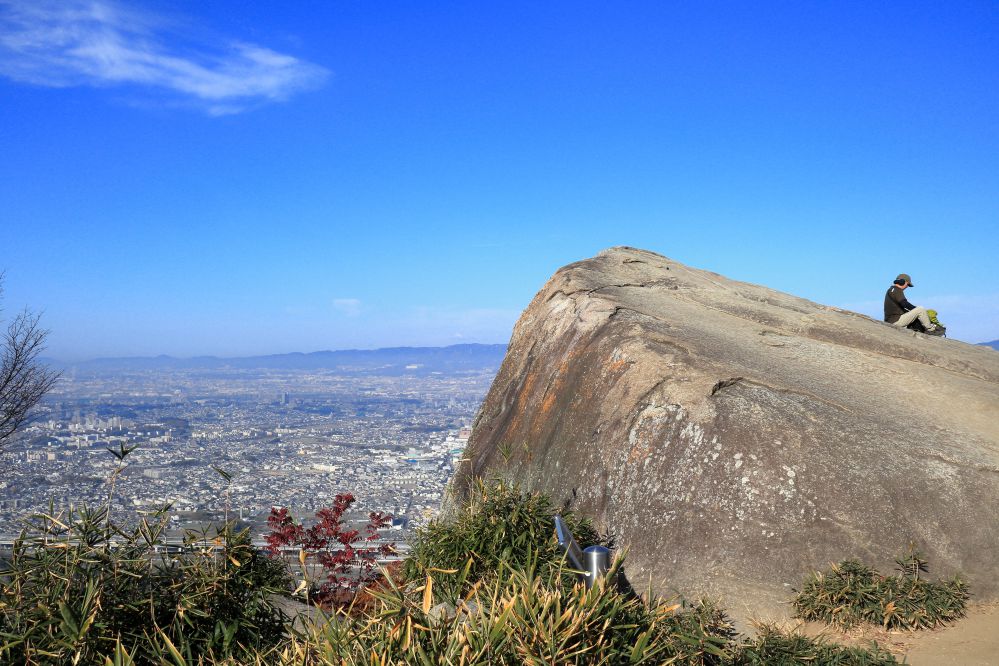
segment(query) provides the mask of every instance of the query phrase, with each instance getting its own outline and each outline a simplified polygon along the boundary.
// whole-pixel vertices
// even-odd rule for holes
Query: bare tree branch
[[[59,378],[60,374],[39,363],[39,356],[45,348],[45,344],[49,331],[40,327],[40,316],[24,310],[10,322],[0,341],[0,425],[0,449],[27,419],[30,411],[51,388]],[[0,296],[2,296],[2,285],[3,273],[0,273]]]

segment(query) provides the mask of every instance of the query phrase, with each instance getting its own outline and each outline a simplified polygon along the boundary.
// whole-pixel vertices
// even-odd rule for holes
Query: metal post
[[[586,589],[592,588],[598,578],[604,578],[610,567],[610,550],[604,546],[596,545],[587,547],[583,552],[584,566],[585,575],[584,582]]]
[[[610,550],[604,546],[594,545],[581,550],[561,516],[555,516],[554,519],[559,546],[568,559],[568,563],[575,569],[581,572],[581,577],[587,589],[592,588],[598,578],[604,578],[610,567]]]

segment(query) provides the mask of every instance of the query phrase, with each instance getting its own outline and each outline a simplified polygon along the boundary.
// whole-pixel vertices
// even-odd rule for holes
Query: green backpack
[[[930,321],[936,328],[930,335],[946,337],[946,327],[937,319],[937,310],[928,309],[926,312]],[[920,332],[926,332],[917,318],[906,327],[910,329]]]

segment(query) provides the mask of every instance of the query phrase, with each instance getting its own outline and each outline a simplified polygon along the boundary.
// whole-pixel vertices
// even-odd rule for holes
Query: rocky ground
[[[785,622],[783,626],[813,636],[823,635],[833,642],[848,645],[867,646],[873,640],[913,666],[999,666],[999,603],[977,603],[971,605],[965,618],[949,626],[930,631],[886,631],[869,627],[841,631],[819,623]]]

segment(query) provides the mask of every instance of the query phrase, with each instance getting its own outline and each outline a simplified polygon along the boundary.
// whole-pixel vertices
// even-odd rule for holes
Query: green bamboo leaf
[[[166,647],[173,662],[174,666],[187,666],[187,661],[167,635],[159,630],[158,635],[159,639]]]
[[[231,473],[228,472],[219,467],[213,466],[212,465],[212,469],[222,477],[225,481],[231,481],[232,477]]]
[[[59,601],[58,608],[62,621],[61,626],[63,633],[70,639],[70,643],[75,643],[78,639],[80,634],[78,620],[70,607],[64,601]]]

